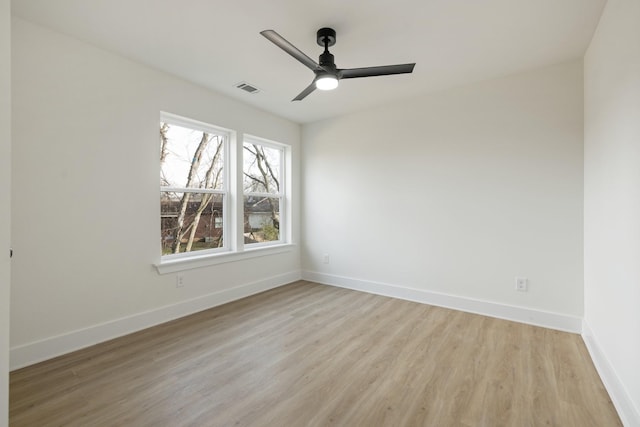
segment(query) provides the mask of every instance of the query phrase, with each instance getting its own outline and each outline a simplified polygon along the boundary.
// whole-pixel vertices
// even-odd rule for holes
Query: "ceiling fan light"
[[[338,81],[337,77],[333,75],[328,74],[320,77],[315,81],[316,88],[320,90],[332,90],[338,87]]]

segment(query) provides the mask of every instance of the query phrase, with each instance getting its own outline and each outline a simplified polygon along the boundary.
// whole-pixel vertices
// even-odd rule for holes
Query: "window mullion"
[[[178,187],[161,187],[161,192],[168,192],[191,193],[195,193],[218,194],[225,194],[227,191],[223,189],[214,189],[200,188]]]
[[[273,198],[278,198],[283,196],[283,194],[281,193],[276,193],[256,192],[243,192],[244,196],[260,197]]]
[[[231,200],[229,204],[231,209],[230,215],[234,219],[231,221],[232,233],[231,231],[232,250],[239,252],[244,251],[243,228],[242,186],[242,155],[243,145],[239,143],[237,134],[233,134],[231,138],[230,144],[228,164],[230,165],[229,175],[230,195]]]

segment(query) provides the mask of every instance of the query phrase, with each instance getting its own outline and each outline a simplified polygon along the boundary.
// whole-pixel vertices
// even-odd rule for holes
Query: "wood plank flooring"
[[[368,426],[524,426],[601,427],[622,425],[579,336],[461,312],[301,281],[13,372],[10,381],[10,426]]]

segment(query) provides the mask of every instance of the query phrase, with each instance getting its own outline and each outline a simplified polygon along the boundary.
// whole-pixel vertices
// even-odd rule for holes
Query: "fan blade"
[[[341,79],[366,77],[390,75],[399,74],[412,73],[415,63],[411,63],[409,64],[405,64],[381,66],[357,68],[345,69],[339,69],[338,73]]]
[[[315,80],[314,78],[314,81],[297,96],[291,101],[299,101],[303,99],[311,93],[316,89]]]
[[[301,51],[273,30],[265,30],[259,33],[276,45],[313,71],[315,71],[322,68],[316,62]]]

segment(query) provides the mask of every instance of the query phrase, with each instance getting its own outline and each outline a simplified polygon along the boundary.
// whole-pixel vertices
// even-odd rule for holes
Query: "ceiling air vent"
[[[235,86],[240,89],[249,93],[254,94],[255,94],[261,91],[260,90],[254,86],[249,84],[245,82],[241,82],[235,85]]]

